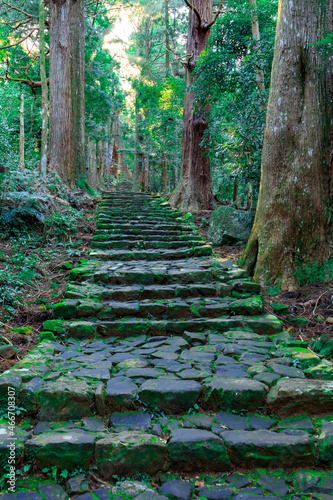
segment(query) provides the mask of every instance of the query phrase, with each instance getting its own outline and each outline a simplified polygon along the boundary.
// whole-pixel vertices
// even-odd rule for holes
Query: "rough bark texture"
[[[254,270],[254,279],[268,285],[273,284],[281,285],[283,289],[292,288],[300,283],[332,274],[332,266],[328,264],[332,260],[333,166],[333,106],[332,102],[333,88],[333,58],[322,55],[317,48],[308,44],[317,42],[326,34],[332,32],[333,7],[332,0],[304,0],[296,2],[280,0],[272,79],[263,149],[261,186],[255,223],[243,260],[243,265],[250,271]]]
[[[24,171],[25,165],[25,141],[24,120],[24,96],[22,93],[21,97],[20,114],[20,131],[19,142],[20,162],[20,169]]]
[[[48,88],[46,72],[45,42],[45,23],[44,0],[39,0],[39,43],[40,65],[40,71],[42,94],[42,109],[41,116],[42,120],[41,141],[41,147],[40,170],[41,175],[45,178],[47,171],[48,140]]]
[[[183,211],[190,211],[195,212],[213,208],[214,200],[211,188],[211,181],[210,162],[207,148],[201,145],[208,128],[207,115],[210,106],[201,109],[197,102],[194,110],[194,94],[185,90],[184,112],[183,117],[182,160],[180,180],[170,199],[170,205],[179,207]],[[185,84],[187,88],[193,81],[193,71],[202,52],[205,48],[210,34],[210,29],[198,26],[198,21],[194,11],[190,8],[189,17],[189,25],[187,43],[187,54],[188,62],[186,66]],[[212,22],[213,0],[194,0],[194,5],[200,14],[203,25]]]
[[[84,9],[83,0],[50,0],[50,168],[58,173],[63,182],[72,187],[85,184],[84,110]]]

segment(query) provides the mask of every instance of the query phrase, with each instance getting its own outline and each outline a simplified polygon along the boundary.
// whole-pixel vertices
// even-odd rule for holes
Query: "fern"
[[[2,209],[0,217],[0,226],[8,227],[11,229],[15,228],[18,229],[23,229],[27,227],[36,225],[40,224],[44,224],[45,218],[42,212],[36,204],[32,202],[28,202],[21,206],[11,207],[6,206]]]
[[[323,334],[312,346],[312,350],[322,356],[326,358],[333,358],[333,343],[332,339],[324,335]]]

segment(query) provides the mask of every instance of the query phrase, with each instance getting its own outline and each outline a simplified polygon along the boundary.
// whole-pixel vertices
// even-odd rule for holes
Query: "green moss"
[[[19,334],[27,335],[31,335],[33,332],[33,328],[30,326],[26,326],[28,327],[11,328],[11,332]]]
[[[43,331],[42,333],[41,331],[39,338],[39,342],[48,341],[55,341],[57,340],[55,336],[52,332],[47,331]]]
[[[289,314],[289,309],[286,305],[277,303],[271,303],[271,307],[274,312],[275,313],[281,315]]]

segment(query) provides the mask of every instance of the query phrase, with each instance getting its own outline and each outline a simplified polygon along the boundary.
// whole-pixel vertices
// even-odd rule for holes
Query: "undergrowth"
[[[84,242],[80,240],[74,240],[73,236],[77,234],[79,225],[83,230],[90,225],[90,221],[84,213],[87,207],[91,209],[95,204],[95,200],[82,191],[70,192],[55,174],[49,174],[45,181],[41,180],[36,171],[27,169],[23,171],[6,169],[5,173],[0,173],[0,231],[1,235],[0,246],[0,321],[7,322],[23,304],[28,290],[32,295],[40,293],[39,283],[45,276],[45,262],[56,261],[60,255],[66,255],[71,258],[81,255],[81,248]]]

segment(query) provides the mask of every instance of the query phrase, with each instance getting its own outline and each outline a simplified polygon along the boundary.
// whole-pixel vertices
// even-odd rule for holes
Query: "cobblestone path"
[[[63,500],[77,496],[80,500],[134,498],[141,500],[190,499],[196,496],[214,500],[224,499],[249,500],[289,498],[333,500],[333,365],[308,350],[308,344],[294,341],[278,319],[264,313],[259,285],[246,278],[245,273],[231,262],[216,257],[191,225],[159,198],[126,192],[104,193],[98,214],[98,224],[88,261],[82,261],[71,271],[64,300],[54,307],[54,319],[45,322],[40,343],[28,356],[0,377],[1,417],[7,416],[8,388],[15,388],[18,406],[26,411],[15,429],[16,463],[22,474],[17,476],[16,493],[0,495],[0,500]],[[7,470],[11,437],[7,419],[0,420],[0,469]]]

